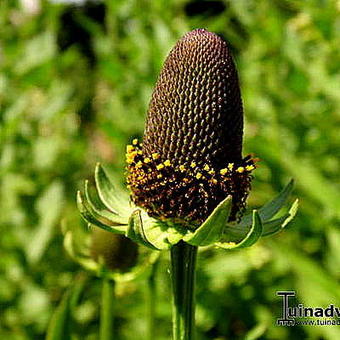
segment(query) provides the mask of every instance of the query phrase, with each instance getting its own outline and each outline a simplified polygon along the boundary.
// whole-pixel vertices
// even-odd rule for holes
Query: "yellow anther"
[[[164,168],[164,165],[162,164],[160,164],[155,167],[157,168],[155,169],[160,170]]]
[[[213,184],[217,184],[219,182],[215,179],[211,179],[211,180]]]
[[[133,139],[132,143],[133,145],[137,145],[138,143],[138,139]]]
[[[126,159],[127,163],[131,164],[134,160],[135,156],[136,158],[137,152],[135,151],[133,151],[127,154],[126,155]]]
[[[213,169],[208,172],[210,175],[216,174],[215,173],[215,171]]]
[[[190,166],[193,168],[196,167],[196,162],[192,161],[194,162],[191,162]]]
[[[203,169],[206,171],[209,171],[210,169],[209,165],[206,164]]]
[[[184,182],[188,182],[190,180],[187,178],[183,178],[183,179]]]
[[[247,165],[246,168],[247,171],[251,171],[256,167],[253,165]]]
[[[150,163],[151,161],[151,159],[147,157],[145,158],[144,159],[144,163]]]
[[[142,168],[143,164],[141,161],[138,161],[136,164],[137,169],[138,168]]]
[[[159,158],[159,154],[157,153],[152,153],[152,158],[155,160]]]
[[[163,166],[170,166],[171,164],[170,160],[166,160],[163,164],[165,165]]]
[[[141,150],[137,151],[138,156],[139,155],[142,155],[143,154]]]
[[[196,178],[199,179],[202,177],[202,174],[198,172],[196,175]]]
[[[126,148],[127,153],[129,153],[133,151],[134,149],[135,148],[131,145],[127,145]]]
[[[228,169],[226,168],[222,169],[221,168],[220,173],[221,175],[225,175],[228,171]]]
[[[243,168],[245,167],[239,167],[235,170],[238,171],[236,172],[243,173],[245,169]]]
[[[157,177],[158,178],[162,178],[164,176],[162,174],[158,174]]]
[[[181,172],[185,171],[185,166],[184,165],[180,165],[179,168]]]
[[[229,163],[228,166],[228,168],[230,171],[233,170],[234,164],[235,163]]]

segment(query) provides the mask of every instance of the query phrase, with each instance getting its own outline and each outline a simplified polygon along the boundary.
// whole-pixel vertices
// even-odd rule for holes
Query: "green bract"
[[[227,222],[231,209],[231,195],[225,198],[199,227],[194,230],[169,221],[159,220],[150,216],[139,207],[133,207],[129,201],[127,194],[117,189],[107,175],[101,165],[97,164],[95,172],[95,186],[91,187],[86,180],[84,194],[79,191],[77,195],[77,203],[82,216],[87,222],[114,233],[124,234],[135,242],[155,250],[169,249],[181,240],[193,246],[214,246],[229,250],[252,246],[260,237],[274,234],[282,230],[294,217],[299,207],[297,198],[289,208],[288,212],[279,217],[274,217],[286,204],[293,188],[293,180],[271,201],[262,207],[243,216],[239,222]]]

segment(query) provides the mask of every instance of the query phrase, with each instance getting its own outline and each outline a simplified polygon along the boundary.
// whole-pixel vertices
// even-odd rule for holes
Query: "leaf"
[[[96,191],[91,189],[88,181],[85,181],[85,195],[87,202],[91,208],[93,210],[100,216],[103,218],[108,220],[115,224],[123,225],[127,225],[128,223],[128,218],[126,217],[121,217],[121,216],[107,210],[98,197]]]
[[[106,174],[102,166],[98,163],[95,170],[95,181],[99,196],[104,205],[111,211],[116,214],[124,216],[131,216],[131,210],[129,207],[129,203],[124,201],[120,192],[114,186]]]
[[[86,221],[103,229],[111,232],[124,234],[126,229],[126,226],[118,225],[120,224],[115,224],[108,220],[100,216],[92,209],[91,208],[84,198],[80,191],[78,191],[77,194],[77,204],[81,215]]]
[[[265,222],[269,220],[271,218],[283,207],[290,195],[293,189],[294,181],[295,180],[291,180],[287,185],[273,200],[269,202],[259,209],[258,210],[259,215],[262,221]],[[252,217],[252,213],[245,215],[241,220],[239,224],[241,226],[249,226],[251,225]]]
[[[223,231],[226,226],[231,208],[232,198],[233,197],[229,196],[219,204],[210,215],[206,220],[196,231],[185,236],[183,240],[188,243],[195,246],[206,246],[211,244],[215,242],[221,238]]]
[[[35,263],[39,261],[44,253],[53,235],[54,228],[60,216],[63,203],[63,187],[60,181],[54,181],[46,189],[39,198],[36,205],[36,209],[39,216],[39,223],[37,227],[34,231],[29,241],[25,245],[25,249],[28,260],[31,263]]]
[[[61,302],[55,311],[48,327],[47,333],[46,340],[71,340],[71,308],[72,288],[65,293]]]
[[[75,284],[64,293],[62,300],[55,310],[49,323],[46,336],[46,340],[69,340],[73,339],[71,332],[72,332],[72,311],[76,306],[82,293],[86,283],[87,277],[83,275],[77,275],[75,278]]]
[[[230,242],[220,242],[216,244],[219,247],[225,249],[234,249],[248,247],[252,245],[257,242],[260,237],[261,237],[263,229],[261,219],[257,210],[253,210],[253,217],[252,226],[250,230],[246,236],[242,241],[238,243]]]

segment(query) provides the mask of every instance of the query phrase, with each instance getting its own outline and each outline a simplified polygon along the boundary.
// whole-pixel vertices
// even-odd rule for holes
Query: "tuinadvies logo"
[[[298,304],[297,306],[289,306],[289,297],[295,297],[295,291],[277,291],[276,295],[282,297],[282,314],[281,318],[277,319],[276,324],[280,326],[311,325],[312,326],[335,325],[340,325],[340,307],[338,307],[333,304],[328,305],[326,308],[318,307],[307,307],[302,304]],[[307,317],[309,319],[302,320]]]

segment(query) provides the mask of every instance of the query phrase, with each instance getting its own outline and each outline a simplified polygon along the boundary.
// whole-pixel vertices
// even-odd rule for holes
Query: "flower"
[[[202,29],[197,29],[184,35],[171,51],[164,64],[154,90],[148,111],[142,148],[135,142],[127,147],[128,176],[127,181],[132,194],[133,202],[147,211],[149,215],[164,220],[171,219],[189,225],[199,225],[209,216],[219,203],[230,194],[232,198],[232,209],[229,219],[235,221],[237,213],[243,210],[250,187],[251,173],[255,167],[253,159],[249,156],[242,159],[243,111],[237,72],[227,43],[217,35]],[[231,168],[231,164],[235,164],[235,171]],[[153,161],[143,162],[146,158]]]
[[[138,248],[137,244],[133,242],[125,236],[117,234],[113,234],[107,231],[98,228],[94,228],[91,236],[90,254],[95,262],[102,263],[111,271],[126,272],[137,264],[138,252]]]
[[[164,64],[154,90],[147,115],[143,143],[135,139],[126,147],[127,183],[132,203],[116,188],[102,166],[98,164],[95,171],[95,191],[85,181],[85,196],[79,191],[77,197],[78,206],[82,216],[89,223],[114,233],[123,234],[138,243],[155,250],[169,249],[183,241],[194,246],[214,245],[226,249],[232,249],[251,246],[262,236],[271,235],[282,230],[295,216],[298,206],[298,199],[293,203],[287,213],[278,218],[274,217],[286,203],[293,188],[293,180],[273,199],[262,207],[244,215],[246,200],[251,187],[252,172],[256,167],[256,160],[249,155],[243,158],[242,153],[243,125],[243,110],[236,68],[226,42],[215,34],[202,29],[197,29],[184,35],[171,51]]]

